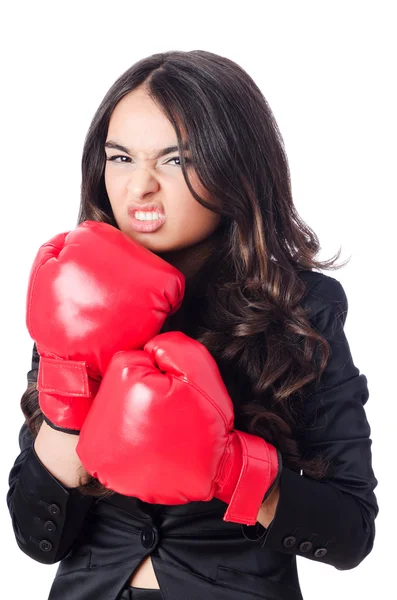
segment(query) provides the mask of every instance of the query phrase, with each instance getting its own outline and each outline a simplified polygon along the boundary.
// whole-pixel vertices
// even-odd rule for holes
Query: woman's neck
[[[159,256],[175,267],[177,269],[184,275],[187,280],[192,278],[196,275],[212,254],[213,244],[212,238],[208,238],[200,243],[184,249],[175,251],[161,253]]]

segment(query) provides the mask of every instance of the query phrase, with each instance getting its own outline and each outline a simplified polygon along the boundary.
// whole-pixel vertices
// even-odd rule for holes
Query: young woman
[[[378,508],[374,492],[377,482],[372,471],[370,430],[363,407],[369,396],[366,377],[354,364],[343,329],[349,304],[340,281],[319,271],[338,268],[334,261],[315,260],[320,247],[315,233],[299,218],[292,199],[288,164],[279,129],[264,96],[246,72],[231,60],[206,51],[175,51],[152,55],[133,65],[112,85],[93,118],[83,149],[81,206],[75,231],[58,234],[41,246],[32,266],[27,295],[27,327],[34,342],[32,364],[21,403],[25,421],[19,436],[21,451],[10,473],[8,503],[17,542],[22,551],[43,564],[60,562],[49,598],[54,599],[251,599],[289,600],[302,598],[296,566],[296,555],[343,570],[355,568],[372,550]]]

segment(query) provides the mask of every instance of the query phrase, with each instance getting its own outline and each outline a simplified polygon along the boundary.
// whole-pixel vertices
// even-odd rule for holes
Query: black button
[[[142,529],[141,534],[141,539],[142,545],[146,548],[150,548],[156,544],[158,538],[156,528],[150,526],[146,526]]]
[[[283,546],[287,548],[294,546],[296,543],[296,538],[293,536],[287,536],[283,541]]]
[[[302,542],[299,547],[299,550],[304,553],[310,551],[312,548],[313,544],[309,541],[304,541],[306,542]]]
[[[49,508],[50,513],[53,515],[59,515],[61,511],[60,510],[59,506],[55,504],[51,504]]]
[[[328,552],[326,548],[319,548],[314,552],[314,556],[317,558],[320,558],[327,554],[327,552]]]
[[[52,533],[56,531],[56,524],[51,521],[47,521],[44,526],[47,531]]]
[[[39,547],[42,551],[47,552],[51,551],[52,547],[53,547],[51,542],[47,540],[43,540],[39,543]]]

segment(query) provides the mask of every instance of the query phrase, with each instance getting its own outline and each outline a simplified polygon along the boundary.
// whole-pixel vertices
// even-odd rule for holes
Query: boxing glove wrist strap
[[[62,360],[45,357],[40,357],[37,386],[38,392],[46,392],[64,396],[79,397],[92,397],[96,392],[100,383],[92,379],[88,375],[86,364],[84,361]]]
[[[228,503],[228,507],[223,518],[226,521],[230,521],[248,525],[255,525],[260,507],[262,503],[272,490],[281,470],[281,462],[279,454],[275,447],[268,443],[261,437],[233,429],[233,439],[226,452],[225,461],[218,481],[217,479],[218,490],[215,494],[216,497]]]
[[[60,360],[47,357],[40,357],[37,386],[39,393],[39,404],[47,423],[55,429],[62,431],[74,433],[79,432],[90,408],[92,400],[99,388],[100,382],[89,377],[85,361]]]

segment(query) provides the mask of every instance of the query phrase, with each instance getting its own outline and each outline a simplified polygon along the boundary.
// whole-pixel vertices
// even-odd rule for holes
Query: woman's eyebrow
[[[105,143],[105,148],[111,148],[119,150],[127,153],[128,154],[133,155],[132,151],[122,145],[110,140]],[[155,158],[159,158],[168,154],[179,150],[178,146],[169,146],[162,149],[153,157]],[[183,144],[183,150],[190,150],[187,144]]]

